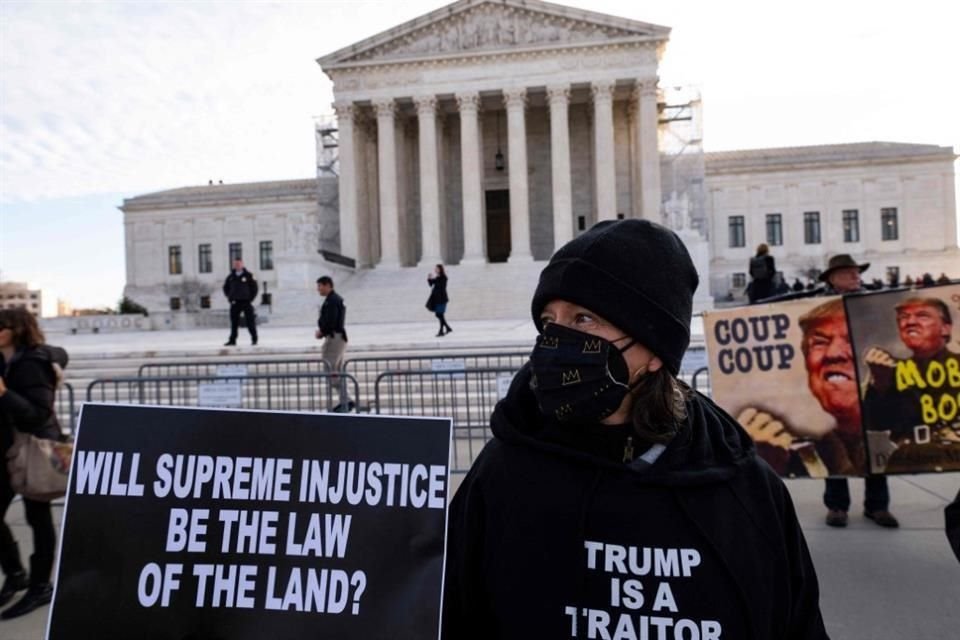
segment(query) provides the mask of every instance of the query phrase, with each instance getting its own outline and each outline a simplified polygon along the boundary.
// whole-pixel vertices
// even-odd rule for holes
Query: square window
[[[212,245],[207,243],[198,245],[198,273],[211,273],[213,270],[212,249]]]
[[[178,245],[173,245],[168,248],[168,270],[170,275],[178,275],[182,274],[182,258],[181,247]]]
[[[745,247],[745,225],[744,216],[729,216],[728,222],[729,248]]]
[[[894,241],[898,239],[898,213],[895,207],[881,208],[882,241]]]
[[[819,211],[804,212],[804,240],[805,244],[821,244],[820,214]]]
[[[273,246],[272,241],[261,241],[259,244],[259,266],[260,270],[273,270],[274,267],[273,262]]]
[[[859,215],[858,210],[852,209],[850,210],[843,210],[843,237],[845,243],[856,243],[860,241],[859,226]]]
[[[774,246],[779,246],[783,244],[782,223],[782,215],[779,213],[766,214],[766,234],[767,244]]]

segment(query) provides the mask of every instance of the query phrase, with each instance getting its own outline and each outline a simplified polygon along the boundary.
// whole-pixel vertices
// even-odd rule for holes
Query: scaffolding
[[[659,119],[658,135],[661,161],[661,208],[664,224],[675,230],[690,228],[697,231],[706,240],[709,236],[709,222],[706,207],[705,164],[703,145],[702,101],[699,88],[691,86],[661,87],[658,101]]]
[[[337,119],[335,115],[329,114],[315,117],[315,131],[317,150],[317,172],[318,178],[327,177],[339,177],[338,146],[338,136]]]

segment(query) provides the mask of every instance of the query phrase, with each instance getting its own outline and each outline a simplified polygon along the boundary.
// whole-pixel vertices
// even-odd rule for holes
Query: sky
[[[0,280],[25,281],[43,290],[45,315],[54,312],[57,298],[67,298],[75,307],[116,306],[125,281],[122,213],[117,209],[125,198],[155,191],[222,180],[229,183],[315,176],[314,118],[331,113],[332,85],[315,59],[447,4],[443,1],[415,0],[281,2],[205,1],[155,2],[0,1]],[[868,1],[691,0],[653,3],[640,0],[566,0],[567,5],[673,28],[660,69],[661,85],[696,85],[703,95],[706,151],[871,141],[876,140],[960,147],[960,48],[955,41],[960,5],[942,0]]]

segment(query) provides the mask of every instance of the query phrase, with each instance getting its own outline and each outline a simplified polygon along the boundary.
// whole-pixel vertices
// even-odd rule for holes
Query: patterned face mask
[[[632,339],[624,348],[619,348],[611,341],[573,329],[549,323],[538,338],[531,359],[533,374],[532,387],[542,413],[561,422],[600,422],[615,412],[631,389],[629,368],[622,354],[635,343]],[[629,339],[625,336],[619,340]]]

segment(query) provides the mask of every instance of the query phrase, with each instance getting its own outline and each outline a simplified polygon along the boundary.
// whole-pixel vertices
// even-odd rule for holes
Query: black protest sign
[[[952,284],[913,290],[898,290],[863,296],[848,296],[845,301],[861,393],[862,411],[871,471],[875,473],[913,473],[960,470],[960,326],[960,285]]]
[[[319,415],[86,404],[81,417],[63,525],[60,561],[48,635],[51,639],[90,638],[306,638],[421,639],[438,637],[443,566],[451,425],[450,420],[326,414]]]

